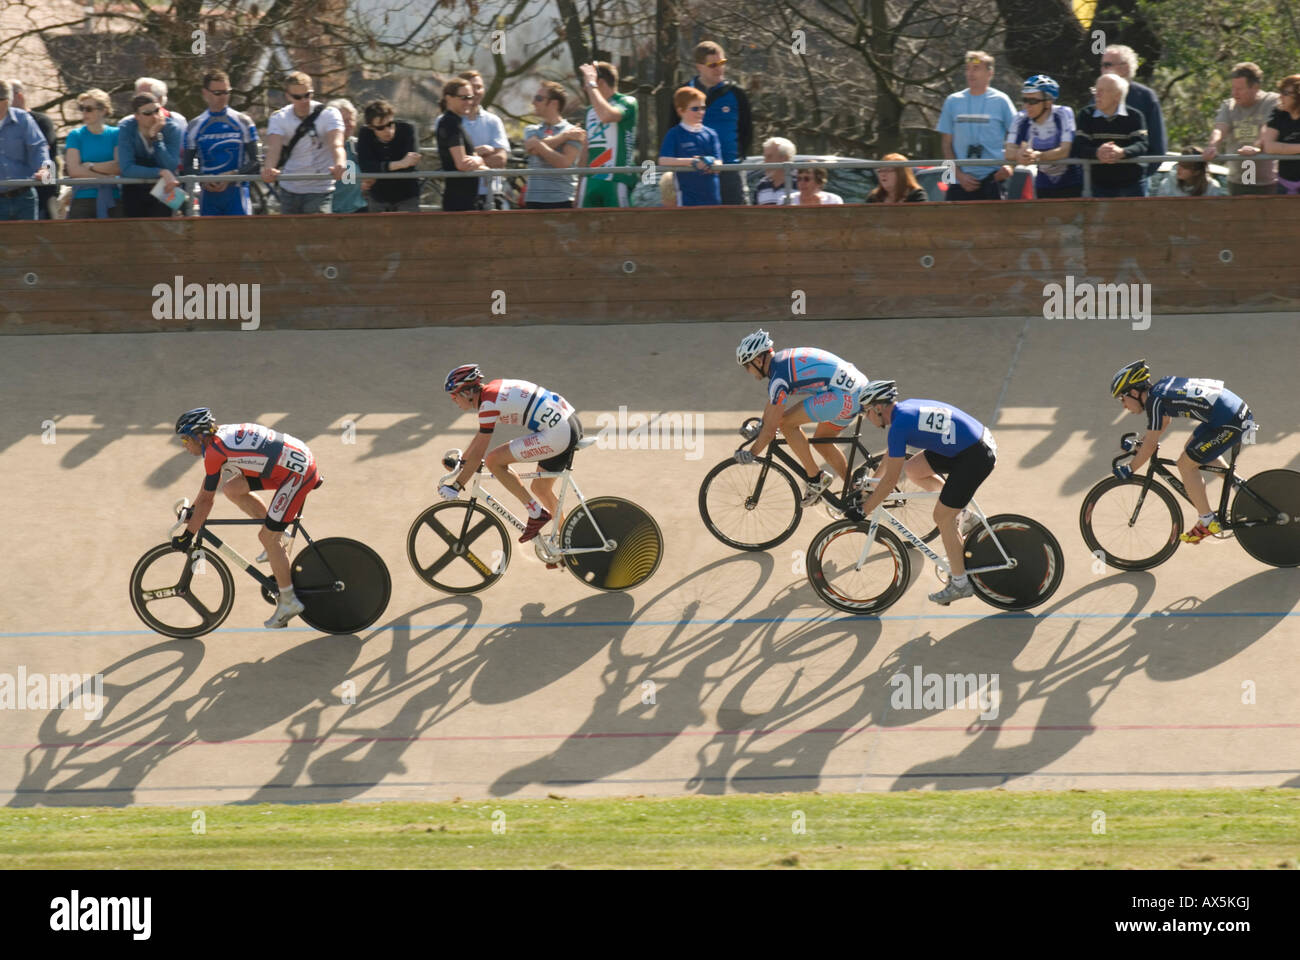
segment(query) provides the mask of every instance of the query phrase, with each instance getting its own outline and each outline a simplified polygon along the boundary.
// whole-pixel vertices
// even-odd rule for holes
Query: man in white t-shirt
[[[469,81],[474,98],[469,113],[462,118],[462,127],[474,147],[474,153],[479,156],[488,167],[495,169],[505,168],[509,155],[509,141],[502,121],[499,116],[481,107],[485,87],[480,71],[468,69],[457,74],[458,78]],[[499,177],[481,177],[478,183],[477,209],[500,209],[500,196],[505,186]]]
[[[261,177],[266,183],[276,183],[281,174],[322,173],[322,180],[287,180],[278,185],[281,214],[314,213],[331,213],[334,180],[341,179],[348,167],[343,139],[344,123],[338,110],[312,100],[312,80],[304,73],[295,70],[287,75],[285,91],[291,103],[272,114],[268,122],[266,150]]]

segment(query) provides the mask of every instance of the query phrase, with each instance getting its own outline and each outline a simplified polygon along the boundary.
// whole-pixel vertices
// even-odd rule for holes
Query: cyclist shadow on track
[[[1129,675],[1142,671],[1157,682],[1183,680],[1229,661],[1271,630],[1300,597],[1300,584],[1285,570],[1268,570],[1223,590],[1204,601],[1179,601],[1151,616],[1140,616],[1154,588],[1154,577],[1148,573],[1117,574],[1079,590],[1055,604],[1052,609],[1075,603],[1090,591],[1115,584],[1130,584],[1138,590],[1128,615],[1117,620],[1097,639],[1078,650],[1067,652],[1067,645],[1076,637],[1080,621],[1075,621],[1044,667],[1018,672],[1009,662],[1001,675],[1001,703],[997,720],[971,724],[976,736],[958,754],[917,764],[896,778],[891,790],[915,789],[930,785],[938,789],[975,789],[999,786],[1048,766],[1096,731],[1091,718]],[[1019,707],[1043,701],[1028,743],[1007,747],[997,746],[1002,727]],[[1221,624],[1220,615],[1240,612],[1244,597],[1266,597],[1273,614],[1224,619],[1234,624],[1232,635],[1205,624]],[[1123,741],[1116,750],[1122,755],[1132,755]],[[948,638],[949,642],[970,628],[964,628]],[[1178,616],[1194,611],[1199,617]]]
[[[766,552],[731,555],[688,575],[648,600],[630,617],[631,625],[611,647],[608,663],[601,675],[602,686],[584,723],[549,753],[504,773],[490,787],[491,795],[509,795],[530,784],[561,786],[592,782],[646,762],[690,727],[704,724],[703,704],[738,668],[769,624],[733,620],[756,597],[772,574],[774,561]],[[722,594],[718,584],[739,585],[739,592]],[[765,620],[773,614],[771,608],[754,615]]]
[[[402,755],[434,726],[475,703],[501,703],[524,697],[551,684],[597,654],[621,628],[607,623],[626,619],[633,601],[624,594],[601,594],[585,598],[544,616],[541,604],[527,604],[519,621],[491,630],[469,650],[456,650],[469,635],[482,609],[477,597],[460,597],[438,601],[407,615],[407,620],[456,603],[468,608],[453,636],[418,667],[409,667],[410,654],[427,638],[452,627],[452,623],[414,635],[409,628],[396,630],[391,651],[355,669],[352,676],[370,678],[343,715],[326,726],[323,704],[302,711],[289,722],[295,740],[280,759],[281,769],[275,778],[245,803],[283,801],[294,788],[307,792],[318,786],[329,791],[329,800],[342,800],[380,785],[386,777],[407,772]],[[395,715],[385,712],[366,723],[363,714],[397,697],[405,697]],[[324,748],[323,739],[348,739],[345,744]],[[580,623],[600,622],[601,626],[581,627]]]

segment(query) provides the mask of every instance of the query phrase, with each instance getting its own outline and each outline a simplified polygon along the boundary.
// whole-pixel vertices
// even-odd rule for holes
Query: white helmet
[[[745,366],[764,353],[773,349],[774,342],[765,330],[760,329],[744,337],[736,351],[738,365]]]
[[[863,409],[872,404],[882,402],[895,402],[899,394],[895,380],[882,380],[869,381],[861,395],[860,402]]]

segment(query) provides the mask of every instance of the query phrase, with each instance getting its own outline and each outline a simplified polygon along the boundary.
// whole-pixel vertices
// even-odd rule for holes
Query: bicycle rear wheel
[[[836,609],[855,614],[871,614],[881,612],[898,600],[910,581],[910,562],[907,552],[899,538],[885,526],[878,526],[873,544],[864,564],[857,568],[870,528],[870,522],[845,519],[828,525],[816,534],[807,552],[806,569],[810,584],[821,599]]]
[[[1096,484],[1084,498],[1079,515],[1080,532],[1091,553],[1099,553],[1108,565],[1123,570],[1146,570],[1167,561],[1178,548],[1183,527],[1182,510],[1172,494],[1164,487],[1153,481],[1144,495],[1147,479],[1134,477],[1124,480],[1109,476]]]
[[[701,484],[698,501],[701,517],[708,531],[728,547],[748,551],[762,551],[778,545],[790,537],[798,526],[802,515],[801,493],[794,478],[780,466],[766,461],[744,464],[726,460],[713,467]]]
[[[1300,473],[1285,469],[1273,469],[1257,474],[1238,489],[1231,508],[1232,523],[1267,519],[1276,520],[1279,512],[1286,515],[1287,523],[1272,523],[1262,526],[1237,528],[1232,531],[1243,549],[1254,558],[1272,566],[1291,567],[1300,565]]]
[[[510,560],[511,544],[504,523],[477,502],[457,500],[435,504],[419,515],[408,532],[407,545],[408,558],[417,575],[428,584],[442,591],[457,594],[473,593],[491,586],[504,574]]]
[[[605,542],[599,534],[618,543],[614,550],[564,555],[566,569],[585,584],[600,590],[617,591],[632,589],[648,580],[658,568],[663,552],[662,532],[652,516],[636,504],[622,498],[600,497],[586,501],[586,511],[580,505],[565,518],[560,533],[559,546],[561,550],[599,547]],[[599,532],[592,525],[591,518],[595,519]]]
[[[976,593],[989,605],[1008,610],[1024,610],[1045,602],[1057,591],[1063,575],[1063,554],[1056,539],[1046,527],[1027,517],[1005,514],[988,518],[987,525],[992,528],[1006,553],[1016,563],[1012,568],[969,575]],[[965,544],[966,569],[997,565],[1005,562],[988,530],[981,526],[968,537]]]
[[[347,538],[334,537],[315,541],[304,548],[292,562],[291,574],[295,593],[305,608],[300,617],[309,625],[326,633],[351,634],[369,627],[384,613],[391,594],[391,579],[386,566],[377,553],[363,543]]]
[[[133,609],[144,623],[160,634],[179,639],[195,638],[216,629],[228,616],[233,605],[234,583],[229,569],[218,556],[205,550],[202,559],[192,560],[189,552],[177,552],[168,544],[161,544],[147,551],[136,564],[130,579],[130,597]]]

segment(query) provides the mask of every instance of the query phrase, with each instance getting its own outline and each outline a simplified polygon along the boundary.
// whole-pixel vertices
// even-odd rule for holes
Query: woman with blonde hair
[[[927,200],[927,195],[916,179],[913,170],[909,167],[884,167],[875,169],[879,185],[867,196],[866,203],[881,203],[922,202]],[[898,153],[890,153],[882,157],[882,161],[907,161],[907,157]]]
[[[119,127],[109,125],[111,102],[107,92],[94,87],[76,97],[84,123],[68,132],[65,143],[65,163],[67,175],[74,178],[116,177],[120,170],[116,155]],[[68,214],[68,219],[86,219],[115,217],[120,215],[118,204],[119,192],[115,186],[106,185],[101,187],[87,186],[75,188]]]

